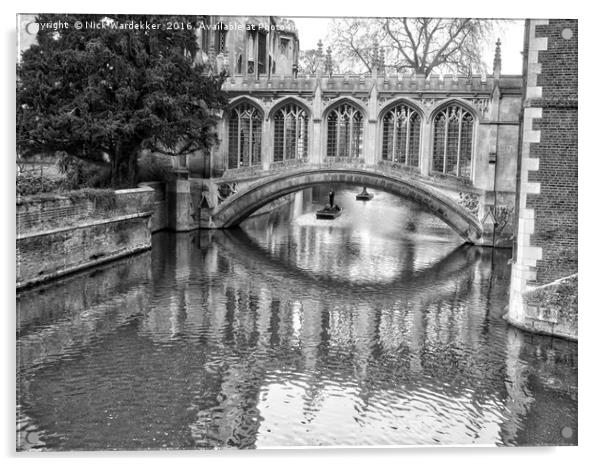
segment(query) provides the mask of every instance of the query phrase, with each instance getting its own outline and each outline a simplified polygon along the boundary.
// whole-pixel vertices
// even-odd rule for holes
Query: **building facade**
[[[524,100],[522,140],[518,169],[515,237],[510,304],[508,317],[510,321],[523,328],[577,339],[578,178],[578,20],[527,20],[524,59]]]
[[[520,76],[502,75],[499,41],[492,75],[467,77],[386,74],[380,54],[375,51],[373,73],[360,75],[336,75],[332,73],[332,57],[318,45],[318,69],[314,75],[302,75],[297,72],[298,40],[293,23],[275,18],[210,18],[210,25],[243,24],[243,28],[228,32],[224,40],[217,32],[208,38],[209,64],[229,73],[224,86],[230,102],[218,125],[220,144],[209,153],[188,157],[186,168],[191,192],[193,209],[202,204],[206,212],[210,212],[232,193],[239,192],[273,171],[338,164],[382,170],[421,180],[438,189],[472,212],[488,233],[488,243],[511,247],[522,80]],[[258,24],[286,25],[262,38],[251,31]],[[226,43],[221,56],[214,54],[214,44]],[[263,67],[264,54],[255,53],[266,48],[268,68]],[[198,40],[205,44],[202,32]]]
[[[291,73],[297,66],[299,54],[299,42],[296,27],[292,21],[282,18],[271,16],[202,16],[197,31],[200,50],[196,59],[201,63],[207,64],[219,70],[226,70],[230,76],[240,76],[248,79],[273,76]]]

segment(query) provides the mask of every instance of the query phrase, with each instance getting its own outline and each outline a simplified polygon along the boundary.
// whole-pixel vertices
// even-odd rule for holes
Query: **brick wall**
[[[518,159],[516,213],[514,252],[507,320],[520,328],[574,339],[578,338],[577,280],[578,164],[577,96],[578,92],[578,20],[537,20],[526,20],[524,62],[524,90],[520,154]]]
[[[530,244],[541,247],[542,257],[537,262],[535,279],[528,284],[542,285],[577,272],[578,174],[578,134],[577,127],[578,63],[578,31],[577,20],[549,20],[549,24],[535,26],[535,37],[547,37],[547,49],[539,52],[540,73],[537,78],[537,85],[541,87],[541,97],[531,98],[525,106],[542,108],[542,117],[533,121],[533,130],[540,130],[540,142],[531,144],[530,156],[539,160],[538,170],[529,172],[528,181],[540,183],[540,194],[527,194],[527,208],[533,209],[535,214],[535,225]]]

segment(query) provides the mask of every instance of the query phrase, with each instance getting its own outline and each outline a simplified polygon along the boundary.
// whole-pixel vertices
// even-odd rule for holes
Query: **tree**
[[[312,49],[308,50],[300,51],[299,62],[299,74],[303,75],[307,74],[311,75],[315,75],[320,65],[320,58],[317,49]]]
[[[60,151],[77,158],[92,162],[104,161],[110,163],[113,187],[134,186],[137,180],[137,155],[144,149],[171,155],[181,155],[207,149],[217,142],[215,111],[223,108],[227,101],[221,87],[225,76],[208,74],[194,59],[198,48],[194,29],[182,28],[175,30],[120,29],[119,24],[141,24],[194,23],[196,17],[181,17],[118,15],[108,18],[95,15],[40,15],[37,19],[39,24],[61,21],[71,24],[70,28],[54,30],[40,27],[36,44],[24,52],[17,68],[17,151],[23,156]],[[74,21],[103,23],[105,27],[74,29]]]
[[[335,20],[329,40],[333,50],[341,62],[354,71],[371,71],[374,66],[378,64],[381,53],[384,57],[384,66],[396,72],[410,71],[427,76],[434,72],[452,72],[469,75],[474,70],[484,70],[481,50],[483,43],[489,42],[494,21],[471,18],[383,18],[365,19],[353,18],[347,19]]]

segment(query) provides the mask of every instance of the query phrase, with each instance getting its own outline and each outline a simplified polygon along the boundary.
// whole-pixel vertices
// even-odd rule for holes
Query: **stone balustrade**
[[[236,75],[228,77],[224,85],[224,90],[231,92],[271,91],[276,92],[313,92],[319,84],[323,91],[329,91],[345,93],[360,92],[369,92],[375,85],[379,92],[399,92],[450,93],[491,93],[497,80],[492,75],[482,76],[463,77],[451,75],[432,75],[428,77],[421,75],[400,74],[375,76],[369,75],[305,75],[299,74],[295,75],[250,76]],[[520,76],[502,76],[497,82],[500,86],[508,91],[515,91],[520,93],[522,82]]]

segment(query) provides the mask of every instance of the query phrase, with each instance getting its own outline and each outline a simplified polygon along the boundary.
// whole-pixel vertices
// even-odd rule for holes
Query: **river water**
[[[560,339],[528,334],[509,326],[503,319],[509,284],[511,251],[464,246],[457,235],[437,219],[392,196],[378,192],[370,202],[355,202],[356,187],[339,187],[334,201],[343,207],[343,215],[334,221],[316,220],[314,212],[328,200],[325,188],[298,193],[290,203],[248,220],[238,230],[154,234],[153,250],[19,293],[17,300],[17,449],[24,450],[251,448],[294,446],[448,444],[529,445],[577,444],[577,345]]]

